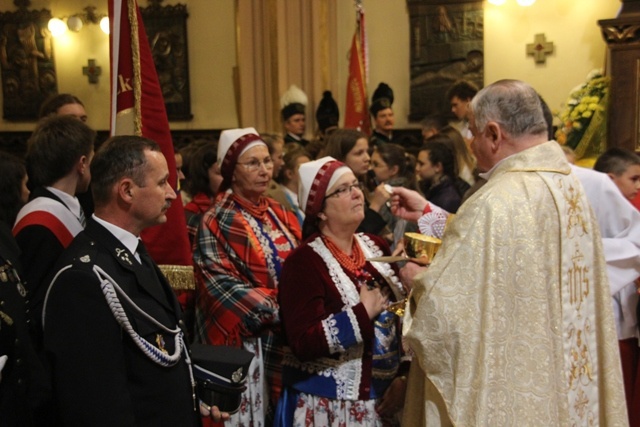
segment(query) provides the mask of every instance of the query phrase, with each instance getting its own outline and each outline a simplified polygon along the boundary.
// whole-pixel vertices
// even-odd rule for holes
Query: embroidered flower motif
[[[339,336],[339,330],[337,326],[337,322],[333,314],[326,319],[322,321],[323,328],[329,349],[331,354],[338,353],[344,351],[344,349],[340,342]]]

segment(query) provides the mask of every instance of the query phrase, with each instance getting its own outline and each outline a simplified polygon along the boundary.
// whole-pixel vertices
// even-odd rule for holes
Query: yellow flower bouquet
[[[604,133],[602,129],[606,129],[606,107],[608,100],[609,78],[603,75],[602,70],[594,70],[587,77],[587,81],[572,90],[563,110],[559,116],[561,125],[556,132],[556,140],[561,144],[566,145],[575,150],[579,150],[579,145],[584,146],[588,145],[594,148],[604,146]],[[588,147],[582,147],[581,151],[585,151]],[[597,133],[598,140],[593,140]]]

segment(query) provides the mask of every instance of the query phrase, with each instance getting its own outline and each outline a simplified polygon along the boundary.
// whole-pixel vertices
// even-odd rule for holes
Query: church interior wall
[[[554,110],[559,110],[572,88],[583,82],[590,71],[605,65],[606,47],[596,21],[615,17],[620,6],[617,0],[539,0],[531,7],[520,7],[512,0],[508,0],[503,6],[485,5],[484,39],[485,59],[485,84],[503,78],[523,79],[536,87]],[[233,69],[237,65],[235,39],[235,0],[183,0],[189,10],[188,33],[192,121],[170,122],[173,130],[232,128],[238,126],[233,81]],[[363,0],[369,44],[369,81],[370,93],[382,80],[394,88],[396,123],[397,128],[416,126],[408,121],[409,109],[409,18],[406,0]],[[67,32],[65,36],[55,39],[54,46],[59,92],[71,92],[83,100],[89,113],[89,125],[99,130],[107,130],[109,124],[108,37],[95,25],[87,25],[78,33]],[[355,14],[352,0],[335,0],[337,4],[337,88],[334,96],[343,114],[348,65],[348,52],[355,27]],[[92,3],[86,0],[31,0],[32,9],[48,8],[56,16],[67,16],[80,11],[88,5],[95,5],[98,13],[106,13],[106,1]],[[543,33],[556,49],[543,64],[537,64],[524,51],[537,33]],[[87,77],[82,75],[82,68],[91,57],[103,70],[98,84],[89,84]],[[1,120],[1,131],[25,131],[33,128],[33,122],[10,122]],[[0,12],[15,11],[13,0],[0,0]],[[164,0],[163,5],[180,3],[173,0]]]

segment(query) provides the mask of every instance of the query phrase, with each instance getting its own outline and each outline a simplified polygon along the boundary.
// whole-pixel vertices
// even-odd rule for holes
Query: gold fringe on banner
[[[161,271],[167,279],[173,290],[195,290],[195,279],[193,266],[169,265],[158,265]]]

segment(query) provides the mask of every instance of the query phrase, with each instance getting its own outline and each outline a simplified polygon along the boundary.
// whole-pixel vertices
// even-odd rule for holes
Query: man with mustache
[[[370,137],[369,144],[371,148],[389,142],[393,142],[393,130],[395,123],[394,113],[392,109],[394,98],[393,90],[385,83],[380,83],[372,96],[372,102],[369,109],[373,120],[373,131]]]
[[[46,355],[51,365],[54,396],[62,425],[149,426],[167,425],[198,426],[200,420],[188,353],[184,340],[180,306],[167,281],[146,251],[139,237],[144,229],[166,221],[166,211],[177,197],[169,182],[169,172],[166,160],[157,144],[149,139],[133,136],[120,136],[109,139],[96,154],[91,169],[94,178],[92,189],[96,209],[85,230],[78,235],[62,255],[57,265],[58,270],[48,290],[43,313],[44,342]],[[221,417],[218,408],[201,407],[202,414],[211,415],[217,422]]]

